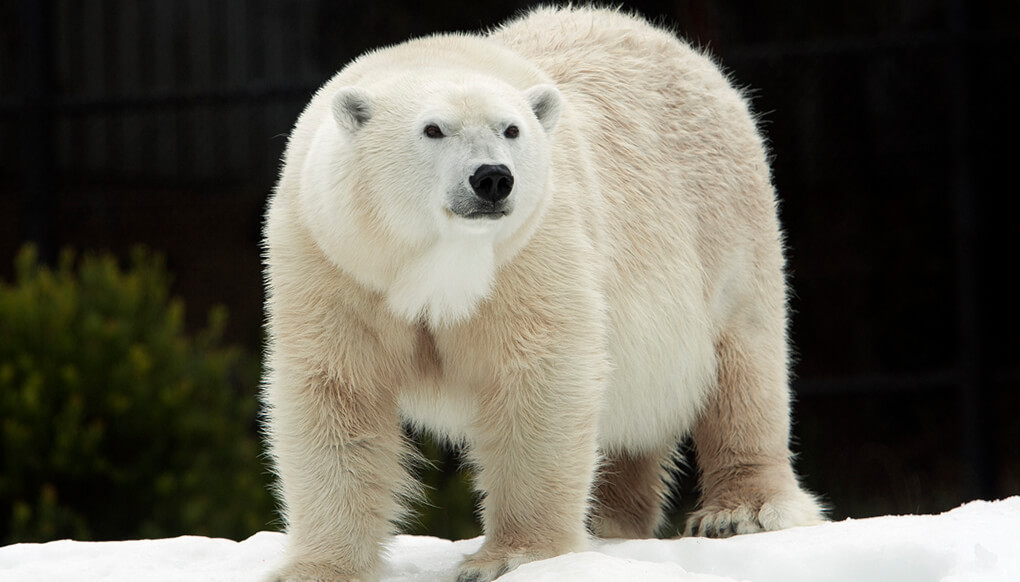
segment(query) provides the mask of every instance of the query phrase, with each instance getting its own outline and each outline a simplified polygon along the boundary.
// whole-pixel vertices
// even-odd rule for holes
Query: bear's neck
[[[470,318],[479,304],[490,294],[495,280],[496,260],[493,241],[487,236],[464,236],[442,238],[419,254],[410,257],[393,279],[387,292],[387,303],[394,313],[410,322],[424,321],[433,329],[458,324]]]

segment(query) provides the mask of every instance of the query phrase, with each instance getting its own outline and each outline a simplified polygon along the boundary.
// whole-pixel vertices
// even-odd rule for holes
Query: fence
[[[241,191],[236,212],[258,213],[274,178],[287,131],[314,88],[351,54],[329,48],[378,45],[371,30],[361,30],[359,40],[330,40],[330,26],[337,22],[337,9],[325,1],[283,0],[42,2],[27,0],[2,8],[4,43],[0,49],[0,67],[19,71],[0,84],[0,157],[20,161],[20,169],[5,167],[0,175],[0,193],[17,184],[18,199],[11,229],[17,240],[34,240],[48,251],[68,242],[59,225],[73,221],[61,199],[115,184],[128,190],[209,188]],[[879,366],[862,374],[813,374],[794,383],[800,400],[822,399],[841,392],[875,396],[896,391],[956,390],[962,434],[959,453],[968,498],[994,496],[998,479],[990,407],[1005,390],[1018,384],[1015,360],[989,362],[988,309],[981,308],[979,191],[975,187],[973,73],[976,52],[997,51],[1018,39],[1013,31],[980,38],[972,31],[962,2],[949,2],[944,16],[950,24],[918,32],[774,43],[726,41],[715,51],[740,80],[758,89],[756,104],[767,111],[779,182],[789,232],[810,231],[811,217],[797,216],[797,207],[811,207],[813,184],[831,185],[826,175],[851,176],[847,166],[858,162],[881,168],[881,156],[910,156],[919,167],[938,159],[946,165],[935,180],[947,232],[940,242],[940,295],[934,304],[955,313],[932,314],[946,321],[939,333],[955,335],[946,363],[900,373]],[[865,138],[856,127],[845,132],[859,141],[842,148],[832,145],[840,120],[854,105],[838,95],[844,78],[871,87],[871,116],[881,118],[889,133]],[[929,72],[919,83],[934,83],[942,119],[936,127],[924,126],[896,103],[882,105],[882,99],[895,99],[900,74],[913,66]],[[805,260],[794,264],[795,275],[808,282],[825,260],[802,250]],[[257,274],[257,249],[253,243],[245,260]],[[740,27],[717,15],[714,28],[736,30]],[[916,123],[923,130],[901,132],[903,123]],[[866,353],[870,336],[859,340],[857,350]],[[833,63],[849,64],[844,72],[833,71]],[[357,24],[347,23],[341,32],[356,30]],[[793,245],[794,255],[811,244]]]

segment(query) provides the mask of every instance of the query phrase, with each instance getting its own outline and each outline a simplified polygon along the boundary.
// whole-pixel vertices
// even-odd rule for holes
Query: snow
[[[643,582],[860,582],[1009,582],[1020,581],[1020,496],[993,502],[976,501],[938,516],[890,516],[830,523],[817,526],[722,539],[626,540],[595,541],[590,550],[524,565],[500,578],[501,582],[592,582],[636,580]],[[242,542],[188,536],[171,539],[106,542],[57,541],[43,544],[19,544],[0,548],[0,582],[96,581],[111,582],[250,582],[266,576],[282,552],[285,535],[273,532],[261,532]],[[479,547],[482,539],[451,541],[421,536],[398,536],[391,542],[383,578],[385,582],[452,582],[458,561]]]

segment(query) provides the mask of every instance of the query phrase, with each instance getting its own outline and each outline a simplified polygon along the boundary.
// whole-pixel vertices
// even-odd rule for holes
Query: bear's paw
[[[541,559],[553,557],[553,555],[542,555],[536,552],[516,550],[499,551],[483,549],[475,554],[467,557],[458,569],[457,582],[489,582],[516,568],[521,565]]]
[[[816,525],[825,521],[822,511],[816,499],[811,495],[800,490],[775,495],[763,502],[746,501],[710,503],[689,516],[684,535],[717,538],[721,538],[744,534],[778,530],[792,527]]]
[[[262,582],[369,582],[369,578],[354,576],[344,569],[332,564],[324,562],[300,562],[291,564],[265,578]]]

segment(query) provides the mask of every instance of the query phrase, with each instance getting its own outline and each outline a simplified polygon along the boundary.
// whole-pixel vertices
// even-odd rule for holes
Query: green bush
[[[404,529],[411,534],[426,535],[455,540],[471,538],[481,534],[481,528],[475,513],[476,497],[472,489],[469,471],[460,466],[457,452],[441,445],[437,439],[426,434],[417,439],[417,446],[425,463],[418,476],[427,495],[412,507],[412,518]]]
[[[221,343],[226,314],[222,308],[211,310],[206,328],[191,337],[184,331],[182,303],[169,297],[169,277],[159,256],[136,249],[128,268],[122,270],[111,256],[86,256],[79,260],[70,252],[63,253],[55,270],[39,264],[34,250],[27,246],[17,256],[15,284],[0,283],[0,537],[2,543],[63,538],[112,539],[193,534],[242,538],[264,527],[272,518],[272,502],[267,492],[256,428],[257,360]]]

